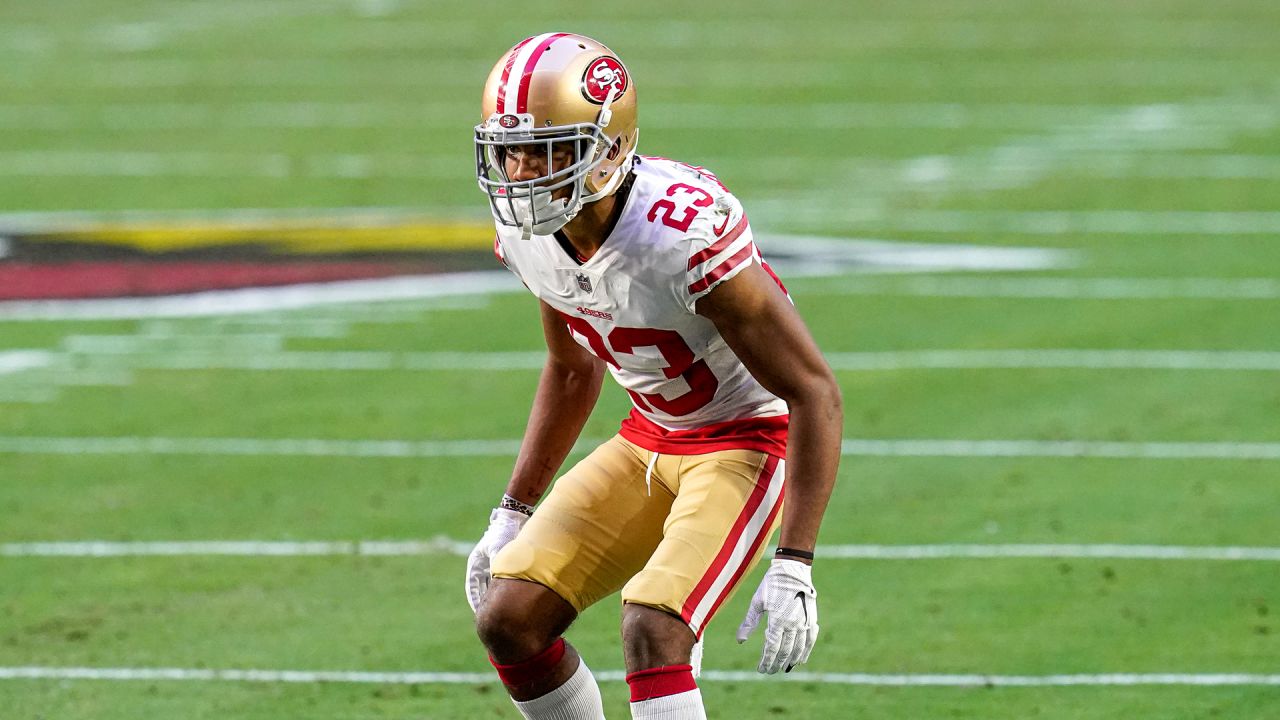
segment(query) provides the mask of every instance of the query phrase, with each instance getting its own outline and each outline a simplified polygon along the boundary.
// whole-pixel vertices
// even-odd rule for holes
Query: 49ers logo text
[[[586,99],[597,104],[603,104],[607,98],[611,89],[616,90],[615,97],[620,97],[628,87],[629,79],[626,71],[620,62],[615,58],[608,56],[602,56],[589,64],[583,76],[582,91]]]

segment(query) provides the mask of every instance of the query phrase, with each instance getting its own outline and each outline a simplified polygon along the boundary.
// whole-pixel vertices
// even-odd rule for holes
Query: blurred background
[[[417,0],[56,0],[0,3],[0,674],[4,717],[512,717],[471,630],[461,582],[465,555],[506,482],[543,355],[535,302],[493,261],[487,204],[474,185],[472,133],[488,68],[519,39],[553,29],[584,33],[609,45],[630,68],[640,95],[640,151],[708,167],[744,202],[761,248],[783,277],[841,380],[846,400],[845,455],[816,570],[824,632],[806,673],[761,682],[753,673],[757,649],[730,641],[747,597],[737,597],[709,632],[704,689],[713,717],[820,717],[1266,718],[1276,716],[1280,540],[1274,519],[1280,496],[1280,6],[1260,0],[854,2],[452,3]],[[613,599],[586,614],[569,635],[603,678],[609,716],[627,716]],[[627,409],[627,396],[609,384],[583,440],[608,438]]]

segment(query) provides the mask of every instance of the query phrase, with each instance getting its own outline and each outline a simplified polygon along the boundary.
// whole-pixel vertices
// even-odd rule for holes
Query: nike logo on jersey
[[[717,227],[713,227],[713,232],[716,237],[720,237],[723,233],[727,227],[729,223],[729,215],[727,212],[722,223]]]

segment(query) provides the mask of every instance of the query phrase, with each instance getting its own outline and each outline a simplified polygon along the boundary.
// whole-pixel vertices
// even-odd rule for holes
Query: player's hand
[[[757,669],[759,673],[773,674],[781,670],[789,672],[795,666],[806,662],[814,646],[819,630],[815,589],[812,582],[810,566],[795,560],[774,559],[752,599],[745,618],[737,632],[737,643],[744,643],[760,622],[762,614],[768,614],[762,657]]]
[[[476,611],[491,581],[490,567],[493,556],[516,537],[528,518],[525,514],[512,510],[496,507],[491,513],[489,527],[469,556],[467,561],[466,590],[467,598],[472,610]]]

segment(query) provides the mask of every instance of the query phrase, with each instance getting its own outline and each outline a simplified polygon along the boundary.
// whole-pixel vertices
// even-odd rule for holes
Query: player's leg
[[[753,451],[726,451],[696,456],[667,456],[662,461],[679,463],[677,496],[666,521],[663,539],[643,570],[624,586],[624,638],[633,717],[639,720],[703,720],[706,716],[690,663],[690,649],[707,624],[758,560],[781,515],[783,460]]]
[[[477,631],[502,681],[515,701],[526,701],[541,697],[564,685],[579,668],[580,662],[576,651],[560,638],[577,615],[577,611],[556,593],[539,584],[495,577],[477,614]]]
[[[602,445],[560,478],[517,537],[493,559],[494,582],[479,609],[476,628],[510,694],[526,718],[557,720],[595,719],[602,717],[600,694],[588,667],[561,636],[580,611],[617,590],[642,567],[662,538],[662,528],[675,496],[660,486],[646,493],[644,452],[619,437]]]

